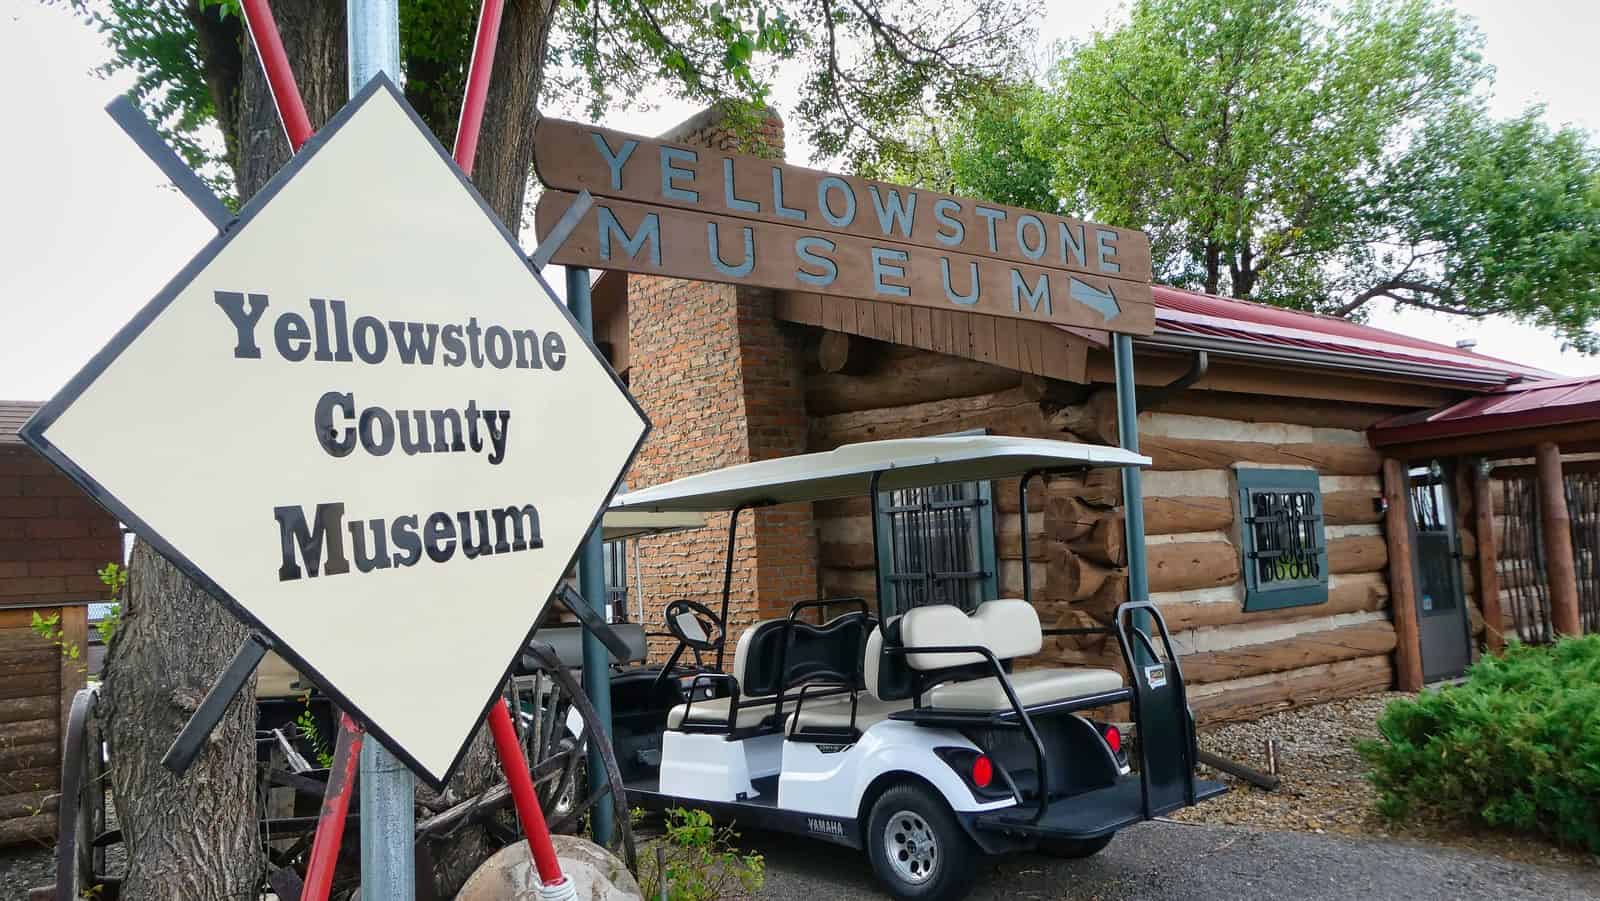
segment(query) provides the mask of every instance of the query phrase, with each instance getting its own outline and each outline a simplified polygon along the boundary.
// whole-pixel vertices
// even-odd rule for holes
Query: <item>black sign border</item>
[[[419,762],[283,641],[191,561],[47,439],[45,433],[56,420],[181,293],[306,164],[380,91],[390,94],[504,238],[509,248],[550,295],[545,298],[562,312],[589,351],[628,400],[644,427],[624,466],[592,518],[589,531],[597,530],[613,495],[621,485],[654,425],[566,305],[556,302],[542,274],[530,264],[517,241],[386,74],[378,74],[342,108],[241,209],[220,235],[215,237],[74,376],[20,428],[18,435],[99,503],[226,607],[234,616],[268,639],[272,648],[303,673],[408,766],[418,779],[441,792],[456,772],[491,706],[501,699],[501,686],[512,676],[524,646],[532,639],[540,618],[536,615],[521,645],[479,711],[477,719],[440,780],[436,780]],[[570,571],[584,548],[580,542],[565,568]],[[567,430],[562,438],[577,441],[576,430]]]

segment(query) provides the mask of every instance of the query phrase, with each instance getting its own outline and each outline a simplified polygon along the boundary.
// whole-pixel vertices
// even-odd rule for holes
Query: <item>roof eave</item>
[[[1135,339],[1137,345],[1144,348],[1186,351],[1204,350],[1212,354],[1249,360],[1351,371],[1377,375],[1398,376],[1479,388],[1500,386],[1521,377],[1515,374],[1488,368],[1478,369],[1411,362],[1356,354],[1272,346],[1252,341],[1156,331],[1152,336]]]

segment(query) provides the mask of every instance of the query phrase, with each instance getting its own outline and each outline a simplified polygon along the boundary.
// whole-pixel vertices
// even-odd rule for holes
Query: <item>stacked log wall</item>
[[[24,843],[48,843],[55,836],[64,725],[75,693],[86,684],[87,608],[82,604],[43,604],[0,609],[0,846]],[[53,630],[34,628],[35,615],[44,620],[59,617]],[[76,656],[63,648],[78,648]]]
[[[1143,479],[1150,588],[1172,631],[1200,718],[1215,721],[1257,716],[1269,710],[1390,687],[1395,630],[1390,621],[1386,545],[1375,500],[1381,496],[1380,456],[1367,445],[1363,426],[1393,412],[1386,408],[1190,391],[1140,416],[1141,450],[1154,460]],[[1000,596],[1021,597],[1023,565],[1032,567],[1035,603],[1047,628],[1105,624],[1127,594],[1120,477],[1114,470],[1096,470],[1083,477],[1053,479],[1046,490],[1033,491],[1027,514],[1018,509],[1015,479],[995,484],[995,520]],[[1114,403],[1106,389],[1069,386],[1051,396],[1024,382],[1013,387],[994,377],[943,383],[951,395],[927,400],[901,389],[913,402],[863,408],[858,390],[847,410],[835,403],[811,414],[810,451],[826,450],[855,441],[936,435],[983,427],[992,433],[1115,444]],[[1307,467],[1318,471],[1324,502],[1331,577],[1328,603],[1260,613],[1242,613],[1243,590],[1231,468],[1236,464]],[[875,596],[869,506],[865,498],[815,504],[823,595]],[[1099,638],[1054,637],[1035,663],[1122,667],[1116,644]],[[918,371],[940,365],[932,354],[897,353],[895,379],[916,380]],[[1020,538],[1026,522],[1030,559],[1023,562]],[[809,406],[820,397],[814,382],[808,389]],[[829,385],[850,384],[832,375]]]

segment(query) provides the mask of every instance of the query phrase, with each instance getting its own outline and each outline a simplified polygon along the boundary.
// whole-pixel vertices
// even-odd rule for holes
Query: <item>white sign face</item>
[[[446,781],[544,606],[643,440],[649,423],[597,351],[528,265],[523,254],[389,82],[370,84],[24,430],[24,436],[127,523],[252,624],[435,786]]]

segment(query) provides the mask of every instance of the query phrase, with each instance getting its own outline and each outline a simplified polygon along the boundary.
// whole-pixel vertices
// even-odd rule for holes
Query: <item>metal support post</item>
[[[413,839],[415,829],[414,808],[414,776],[406,766],[376,739],[364,741],[360,753],[361,861],[363,896],[408,901],[415,899],[415,885]]]
[[[1133,601],[1148,601],[1148,580],[1141,470],[1137,467],[1123,467],[1122,480],[1128,567],[1129,599]],[[1119,444],[1124,449],[1137,453],[1139,449],[1138,434],[1138,411],[1136,399],[1132,337],[1126,334],[1116,334],[1113,338]],[[1150,626],[1147,613],[1136,611],[1133,620],[1134,626],[1148,633]]]
[[[589,631],[584,630],[582,684],[596,712],[599,725],[609,739],[612,734],[612,708],[611,704],[609,654],[599,638]],[[589,534],[583,543],[579,559],[579,591],[597,613],[604,617],[606,598],[602,537],[598,528]],[[565,267],[567,306],[586,334],[593,338],[594,326],[590,287],[590,273],[586,267]],[[592,809],[593,836],[596,842],[605,846],[611,839],[615,827],[612,804],[598,803]],[[609,788],[604,761],[595,742],[590,742],[588,752],[588,787],[593,796]]]
[[[398,85],[400,83],[398,5],[397,0],[347,0],[347,87],[349,96],[354,97],[370,80],[381,72]]]
[[[363,895],[367,897],[411,901],[415,898],[414,851],[414,777],[410,770],[375,738],[364,743],[360,753],[361,857]],[[398,0],[347,0],[348,93],[352,98],[375,76],[382,73],[398,84],[400,77]]]

